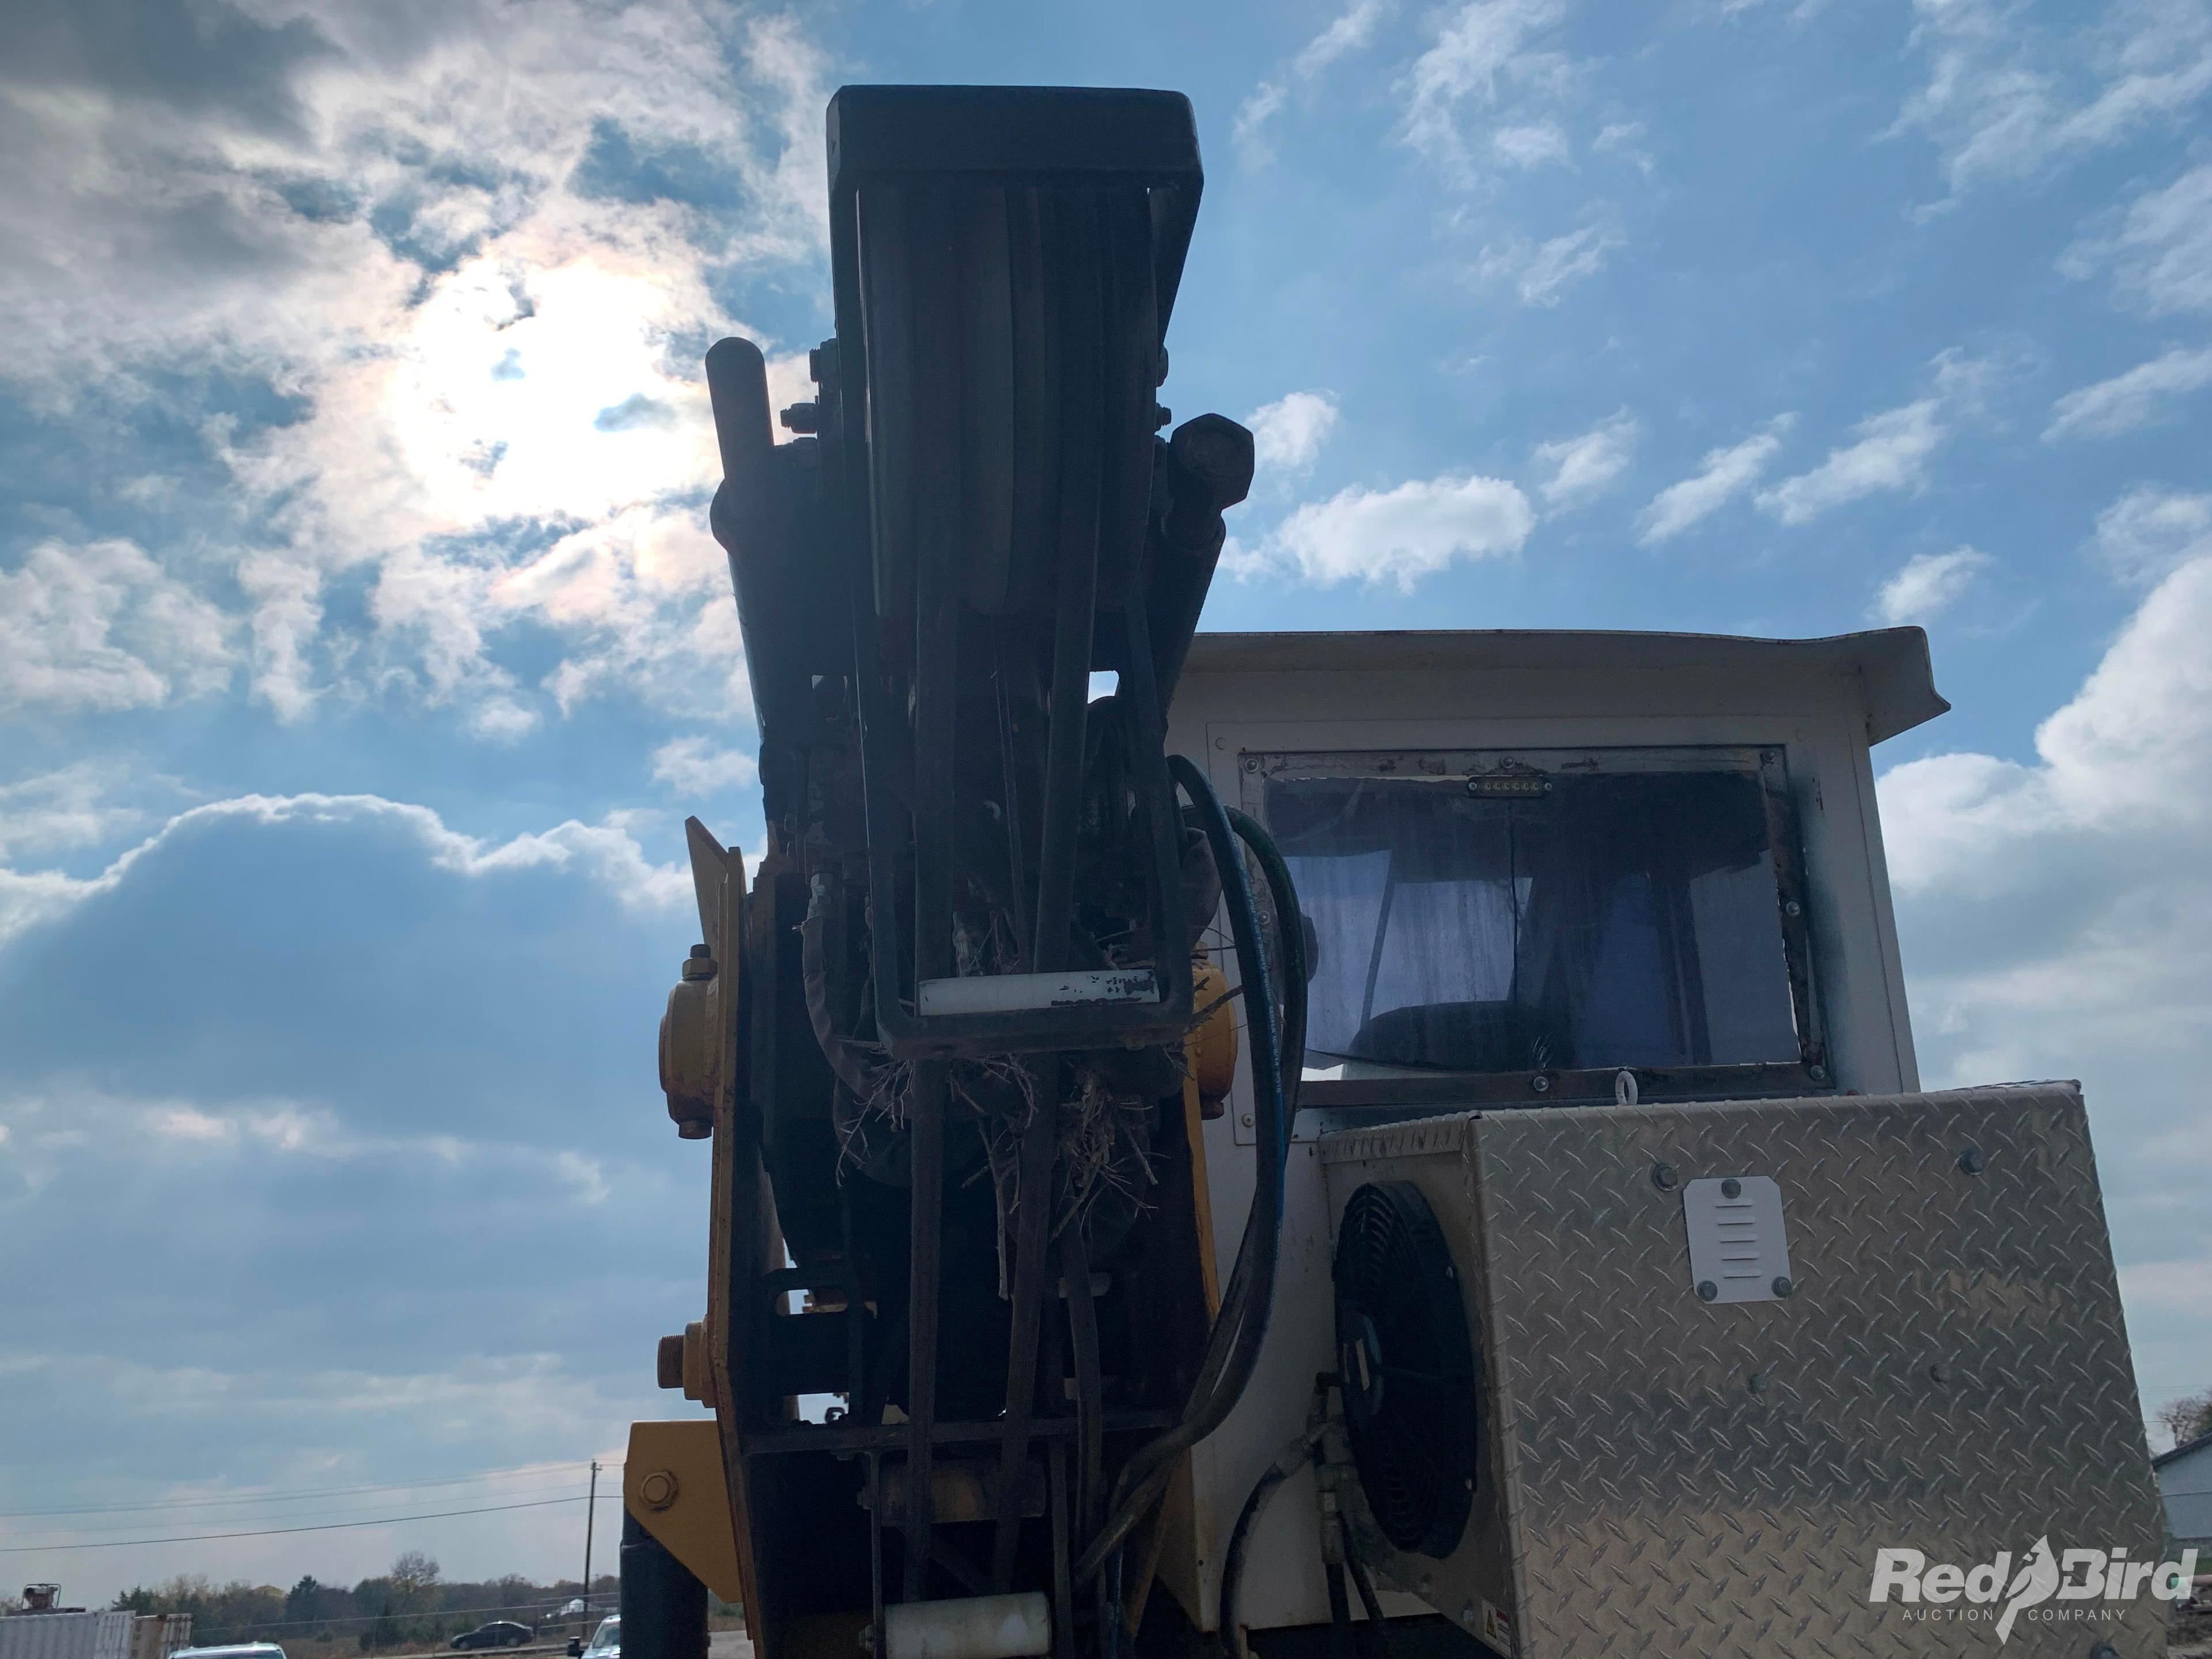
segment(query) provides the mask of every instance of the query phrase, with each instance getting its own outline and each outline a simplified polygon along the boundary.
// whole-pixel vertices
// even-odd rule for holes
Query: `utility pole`
[[[586,1531],[581,1600],[584,1610],[584,1634],[587,1644],[592,1632],[590,1602],[592,1592],[591,1566],[593,1523],[596,1507],[596,1481],[599,1466],[595,1459],[590,1464],[590,1495],[587,1499]]]

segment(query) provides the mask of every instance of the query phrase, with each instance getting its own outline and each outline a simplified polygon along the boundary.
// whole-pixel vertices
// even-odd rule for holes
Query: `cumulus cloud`
[[[650,665],[672,665],[738,709],[723,637],[703,622],[721,595],[696,496],[714,474],[711,427],[695,362],[715,333],[744,327],[714,295],[718,271],[818,265],[824,245],[820,122],[825,64],[789,20],[749,20],[720,0],[684,0],[609,14],[580,0],[462,0],[434,19],[301,0],[275,13],[215,10],[171,41],[173,63],[118,56],[88,9],[46,6],[0,48],[0,140],[16,163],[0,181],[0,238],[21,252],[0,271],[15,344],[3,377],[16,398],[64,427],[118,408],[196,415],[207,385],[259,386],[289,406],[284,418],[198,422],[224,478],[198,506],[240,531],[228,568],[149,543],[143,550],[173,582],[245,597],[252,696],[298,719],[333,688],[456,705],[488,735],[511,735],[550,707],[615,692],[660,696]],[[590,584],[544,581],[547,542],[597,533]],[[143,703],[155,695],[147,677],[119,664],[96,695]],[[524,635],[567,647],[549,676],[509,647]],[[334,584],[370,591],[368,609],[329,603]]]
[[[2122,296],[2152,315],[2212,313],[2212,161],[2198,165],[2160,189],[2145,192],[2130,204],[2116,230],[2109,234],[2087,237],[2069,249],[2059,264],[2063,273],[2079,279],[2108,268]]]
[[[1917,489],[1925,483],[1930,460],[1949,434],[1955,416],[1972,408],[1994,371],[1990,364],[1948,350],[1935,360],[1935,388],[1926,396],[1863,420],[1854,429],[1856,441],[1836,447],[1816,466],[1759,493],[1755,499],[1759,508],[1789,526],[1802,525],[1836,507],[1871,495]]]
[[[1595,498],[1611,487],[1630,464],[1642,430],[1640,422],[1625,409],[1583,434],[1537,445],[1532,459],[1552,474],[1538,488],[1546,502],[1556,511],[1571,510]]]
[[[2129,490],[2097,516],[2094,546],[2107,565],[2120,580],[2133,586],[2154,584],[2184,565],[2212,556],[2212,494],[2186,493],[2143,484]]]
[[[1915,555],[1882,583],[1872,610],[1875,618],[1888,626],[1929,623],[1963,597],[1981,573],[1995,562],[1990,556],[1970,546],[1963,545],[1948,553]]]
[[[1366,46],[1393,9],[1392,0],[1356,0],[1307,42],[1293,58],[1285,74],[1261,82],[1241,105],[1235,118],[1232,135],[1247,165],[1259,165],[1272,158],[1264,137],[1265,127],[1284,106],[1291,84],[1310,84],[1336,61]]]
[[[588,825],[570,819],[544,831],[523,833],[499,842],[452,831],[429,807],[370,795],[302,794],[286,796],[247,795],[204,804],[173,816],[152,836],[125,852],[97,874],[76,878],[56,870],[0,869],[0,945],[35,925],[48,922],[88,900],[118,890],[137,864],[213,823],[230,819],[266,825],[380,823],[396,830],[419,846],[432,867],[471,878],[541,868],[580,872],[604,884],[628,905],[657,912],[682,905],[691,895],[690,875],[682,865],[652,865],[629,830],[617,823]]]
[[[1660,491],[1639,515],[1640,543],[1649,545],[1671,539],[1716,512],[1751,488],[1778,451],[1796,416],[1787,411],[1772,418],[1764,428],[1735,445],[1710,450],[1703,458],[1698,472]]]
[[[1252,412],[1244,422],[1254,435],[1256,465],[1262,473],[1303,471],[1310,466],[1336,428],[1340,414],[1334,393],[1326,391],[1299,391],[1289,394]]]
[[[1424,578],[1458,561],[1510,556],[1519,552],[1534,526],[1535,514],[1525,495],[1510,481],[1474,475],[1446,475],[1435,479],[1405,483],[1385,491],[1351,486],[1325,501],[1304,503],[1281,521],[1257,548],[1225,550],[1224,564],[1241,578],[1278,573],[1319,587],[1353,580],[1409,592]]]
[[[2201,644],[2212,623],[2212,557],[2199,556],[2171,570],[2150,592],[2074,698],[2041,725],[2028,762],[1972,752],[1942,754],[1890,769],[1879,787],[1923,1073],[1931,1085],[2020,1078],[2081,1078],[2099,1140],[2099,1161],[2135,1330],[2146,1395],[2154,1400],[2199,1386],[2212,1346],[2212,1307],[2179,1281],[2212,1279],[2212,1239],[2195,1152],[2212,1135],[2212,1103],[2171,1082],[2212,1066],[2212,1022],[2201,992],[2212,980],[2212,881],[2201,851],[2212,834],[2212,669]]]
[[[233,676],[234,656],[229,618],[130,541],[108,540],[76,545],[49,539],[33,547],[17,570],[0,569],[0,710],[36,708],[66,714],[143,708],[221,690]]]
[[[1559,304],[1567,287],[1598,274],[1610,254],[1624,244],[1620,234],[1604,225],[1592,223],[1538,243],[1518,238],[1485,248],[1475,262],[1474,273],[1479,282],[1506,282],[1525,304],[1549,308]]]
[[[2071,158],[2114,145],[2148,128],[2182,119],[2212,88],[2212,19],[2197,0],[2147,0],[2108,9],[2045,12],[2062,27],[2032,20],[2001,0],[1916,0],[1911,42],[1928,64],[1927,81],[1907,100],[1891,133],[1920,131],[1936,144],[1954,195],[1984,181],[2026,178]]]
[[[680,794],[706,796],[750,787],[758,779],[755,757],[741,750],[720,745],[708,737],[693,735],[674,738],[660,746],[653,755],[652,776]]]
[[[2212,348],[2191,349],[2178,347],[2111,379],[2077,389],[2059,398],[2052,406],[2051,420],[2043,434],[2045,442],[2075,436],[2113,436],[2150,424],[2162,415],[2166,401],[2212,386]]]

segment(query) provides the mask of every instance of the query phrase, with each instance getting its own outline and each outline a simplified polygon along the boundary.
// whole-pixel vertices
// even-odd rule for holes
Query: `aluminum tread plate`
[[[1915,1624],[1868,1599],[1877,1548],[1898,1545],[1969,1568],[2007,1550],[2014,1565],[2046,1534],[2053,1548],[2124,1546],[2138,1560],[2157,1551],[2162,1530],[2083,1109],[2073,1085],[2038,1085],[1907,1096],[1679,1106],[1519,1110],[1330,1136],[1328,1159],[1459,1156],[1479,1210],[1488,1377],[1500,1423],[1522,1656],[1529,1659],[1993,1654],[2084,1657],[2104,1641],[2125,1659],[2165,1652],[2166,1602],[2051,1602],[2023,1612],[2001,1648],[1992,1605],[1949,1604],[1981,1616]],[[1783,1188],[1795,1286],[1786,1300],[1704,1304],[1690,1286],[1680,1182],[1728,1175],[1772,1176]],[[1981,1174],[1960,1168],[1969,1143],[1984,1158]],[[2112,1617],[2051,1620],[2089,1607]]]

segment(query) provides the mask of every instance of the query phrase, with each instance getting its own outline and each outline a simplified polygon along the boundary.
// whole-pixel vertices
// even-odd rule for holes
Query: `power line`
[[[390,1494],[325,1505],[319,1504],[306,1509],[288,1506],[289,1513],[257,1516],[249,1513],[207,1516],[204,1522],[188,1516],[177,1517],[186,1524],[218,1523],[230,1525],[250,1520],[279,1520],[290,1523],[345,1520],[374,1513],[392,1498]],[[129,1518],[73,1521],[68,1530],[71,1535],[89,1538],[141,1530],[148,1524],[166,1524],[167,1516],[133,1516]],[[573,1479],[552,1483],[532,1483],[512,1486],[503,1492],[478,1494],[514,1502],[530,1497],[582,1496]]]
[[[470,1484],[520,1475],[548,1474],[574,1468],[572,1462],[509,1467],[463,1476],[412,1481],[398,1481],[319,1489],[304,1489],[198,1498],[161,1500],[137,1505],[118,1505],[0,1511],[0,1520],[60,1515],[128,1514],[171,1509],[290,1501],[385,1491],[407,1491]]]
[[[0,1553],[45,1553],[53,1551],[99,1549],[142,1545],[236,1539],[394,1524],[409,1522],[544,1507],[589,1500],[571,1497],[407,1516],[208,1534],[197,1534],[69,1544],[0,1546]]]

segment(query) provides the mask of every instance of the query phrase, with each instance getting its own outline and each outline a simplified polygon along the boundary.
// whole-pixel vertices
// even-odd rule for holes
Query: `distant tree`
[[[439,1562],[422,1551],[408,1551],[395,1559],[388,1575],[404,1611],[421,1611],[428,1605],[430,1592],[440,1583],[441,1574]]]
[[[2212,1432],[2212,1389],[2203,1394],[2175,1400],[2164,1407],[2158,1414],[2160,1422],[2171,1433],[2177,1446]]]

